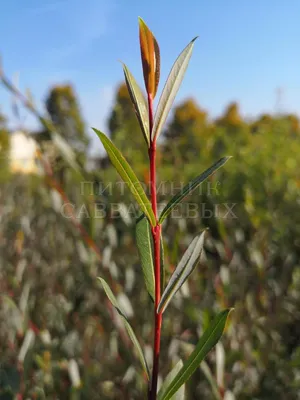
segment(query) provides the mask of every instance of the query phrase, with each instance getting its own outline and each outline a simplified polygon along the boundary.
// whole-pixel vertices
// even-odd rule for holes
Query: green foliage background
[[[231,103],[220,118],[213,121],[193,99],[187,99],[177,106],[159,144],[159,202],[164,203],[186,183],[221,157],[227,155],[234,156],[229,163],[197,191],[187,198],[182,207],[163,226],[165,237],[165,264],[170,274],[193,236],[205,227],[210,228],[205,247],[205,254],[199,266],[166,311],[163,331],[161,372],[164,377],[178,360],[187,356],[212,317],[224,307],[236,307],[217,351],[210,352],[206,365],[212,378],[211,384],[201,368],[188,383],[186,399],[299,399],[300,385],[300,274],[299,270],[300,248],[300,164],[299,119],[293,115],[264,115],[252,121],[243,120],[237,104]],[[132,353],[129,342],[116,314],[110,309],[95,277],[102,276],[107,279],[128,315],[148,358],[151,345],[152,319],[151,302],[145,290],[134,236],[136,207],[131,197],[104,156],[94,161],[94,168],[85,168],[87,137],[79,106],[72,87],[52,89],[48,97],[47,107],[56,129],[74,150],[82,168],[81,178],[69,167],[66,159],[56,153],[44,128],[32,135],[50,160],[53,171],[52,181],[45,175],[14,175],[8,181],[8,165],[1,167],[0,296],[0,399],[13,398],[18,393],[29,399],[141,399],[145,390],[145,381],[138,362]],[[108,123],[112,140],[125,156],[146,186],[148,182],[147,154],[125,85],[117,89],[115,101]],[[80,376],[80,385],[74,386],[69,370],[72,360],[76,361]],[[8,131],[1,123],[1,154],[8,154]],[[67,197],[74,207],[75,221],[61,214]],[[30,331],[34,332],[34,340],[22,359],[22,349]],[[61,109],[59,105],[61,97],[67,97],[69,106]],[[97,257],[91,245],[92,239],[98,247],[102,256]],[[91,241],[83,240],[83,228]]]

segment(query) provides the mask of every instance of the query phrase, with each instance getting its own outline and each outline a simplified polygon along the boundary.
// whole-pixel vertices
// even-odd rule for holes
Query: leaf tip
[[[104,280],[102,277],[97,277],[97,281],[98,279],[101,283],[102,284]]]
[[[145,26],[145,22],[142,17],[138,16],[138,20],[139,24],[144,24]]]
[[[99,130],[93,127],[92,128],[92,129],[97,135],[102,142],[102,139],[105,135]]]
[[[138,19],[139,28],[142,29],[149,29],[145,21],[142,17],[139,16]]]
[[[226,330],[228,326],[229,322],[229,317],[234,310],[234,309],[232,306],[231,308],[225,309],[223,312],[225,316],[226,319],[225,320],[224,330]]]
[[[97,281],[101,284],[102,291],[103,290],[106,292],[105,286],[106,284],[105,280],[101,277],[97,277]]]

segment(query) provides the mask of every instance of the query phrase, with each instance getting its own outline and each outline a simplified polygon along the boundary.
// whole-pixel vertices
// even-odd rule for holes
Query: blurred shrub
[[[160,147],[160,202],[164,201],[192,177],[224,155],[233,155],[232,161],[197,192],[186,199],[176,218],[168,219],[164,226],[168,251],[164,257],[170,274],[194,233],[208,225],[210,229],[203,260],[191,279],[176,296],[175,301],[166,314],[162,343],[163,350],[175,364],[179,358],[187,356],[215,311],[233,305],[235,309],[220,348],[210,354],[206,364],[192,379],[187,399],[256,399],[298,399],[300,390],[299,370],[300,304],[300,215],[299,210],[300,164],[299,122],[295,116],[263,116],[255,121],[243,121],[236,104],[232,104],[218,120],[212,122],[192,99],[177,106]],[[22,393],[24,398],[119,399],[140,399],[144,382],[141,378],[138,362],[132,360],[118,316],[108,310],[103,292],[97,287],[96,276],[113,277],[120,283],[113,288],[126,308],[132,324],[139,337],[151,337],[150,301],[141,288],[143,280],[134,240],[135,216],[131,198],[109,166],[95,171],[84,171],[85,179],[93,184],[82,191],[82,183],[70,173],[64,174],[63,189],[64,196],[43,176],[17,176],[1,185],[0,280],[1,295],[0,310],[0,399]],[[134,115],[120,86],[110,120],[111,132],[120,148],[128,140],[135,143],[127,157],[139,166],[140,176],[146,183],[148,178],[144,172],[139,139],[135,133]],[[83,238],[81,229],[61,212],[67,197],[73,204],[77,222],[101,250],[101,260]],[[167,374],[171,367],[162,362],[162,374]],[[190,211],[190,217],[186,221],[181,215]],[[146,357],[151,342],[144,344]]]

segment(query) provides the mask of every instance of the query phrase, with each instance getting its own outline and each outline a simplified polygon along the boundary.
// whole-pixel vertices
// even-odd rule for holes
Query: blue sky
[[[300,53],[299,49],[300,27],[300,0],[294,0],[205,0],[164,0],[42,0],[9,0],[1,4],[0,43],[0,52],[6,75],[18,80],[20,89],[30,88],[37,102],[41,105],[49,87],[57,83],[72,82],[78,94],[87,124],[105,129],[105,122],[113,101],[116,86],[123,78],[120,60],[126,63],[138,80],[142,82],[138,41],[138,28],[137,17],[141,15],[154,33],[161,47],[162,81],[166,78],[172,63],[183,48],[195,35],[199,35],[191,62],[177,100],[192,95],[213,116],[220,115],[229,101],[239,101],[243,116],[250,117],[265,112],[276,111],[276,90],[281,87],[280,110],[300,113]],[[0,86],[0,106],[9,115],[11,98]],[[26,112],[22,112],[26,124],[33,125],[33,119],[28,117]]]

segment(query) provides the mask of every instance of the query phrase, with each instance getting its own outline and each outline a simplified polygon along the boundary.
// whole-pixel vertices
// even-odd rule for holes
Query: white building
[[[12,171],[18,173],[38,173],[38,166],[36,160],[36,154],[37,146],[34,140],[26,135],[21,131],[16,131],[10,135],[10,162]]]

